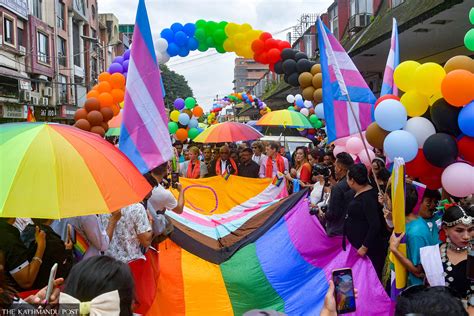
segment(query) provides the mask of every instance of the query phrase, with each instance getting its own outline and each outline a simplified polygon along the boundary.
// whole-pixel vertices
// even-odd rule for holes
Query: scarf
[[[187,174],[186,177],[189,178],[197,179],[200,178],[200,168],[201,170],[200,163],[201,163],[197,158],[194,162],[194,168],[193,166],[193,162],[191,161],[189,161],[187,170]]]
[[[221,161],[219,157],[216,161],[216,175],[222,175],[221,165]],[[228,162],[229,160],[235,173],[233,174],[238,175],[237,168],[235,161],[231,158],[230,159],[229,157]]]
[[[268,157],[266,162],[265,175],[266,178],[272,178],[273,176],[273,165],[272,158],[270,157]],[[284,160],[280,154],[278,153],[277,152],[276,158],[276,162],[278,171],[282,173],[283,173],[285,169]]]

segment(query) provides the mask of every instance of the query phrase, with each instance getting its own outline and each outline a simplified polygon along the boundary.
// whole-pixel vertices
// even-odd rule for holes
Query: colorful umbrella
[[[107,132],[106,131],[106,136],[119,136],[120,134],[120,130],[122,122],[122,111],[120,111],[120,113],[116,116],[111,119],[108,124],[109,126],[109,128]]]
[[[258,139],[264,136],[259,132],[250,126],[242,123],[234,122],[225,122],[223,123],[215,124],[205,130],[196,137],[193,141],[197,142],[206,143],[210,143],[231,142],[251,140]]]
[[[2,161],[0,167],[0,217],[60,218],[112,212],[128,205],[141,201],[152,188],[127,157],[111,144],[96,135],[67,125],[38,123],[14,123],[0,125],[0,156]]]
[[[285,127],[306,128],[314,128],[305,116],[299,112],[287,110],[284,110],[273,111],[266,114],[261,118],[257,121],[256,125],[269,126],[281,126]]]

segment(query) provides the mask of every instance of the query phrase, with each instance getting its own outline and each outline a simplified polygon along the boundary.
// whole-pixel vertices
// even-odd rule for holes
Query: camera
[[[329,177],[331,173],[330,169],[326,166],[319,164],[315,164],[317,165],[313,165],[312,172],[312,176],[314,177],[320,175],[324,176],[324,177],[326,181]]]

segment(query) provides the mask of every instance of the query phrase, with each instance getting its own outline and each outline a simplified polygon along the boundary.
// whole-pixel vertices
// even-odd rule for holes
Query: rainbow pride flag
[[[73,247],[73,253],[78,262],[79,261],[82,260],[85,254],[89,248],[89,245],[87,241],[83,235],[77,230],[75,230],[75,241]]]
[[[390,302],[368,258],[360,258],[350,245],[346,252],[341,249],[341,238],[328,238],[316,217],[310,215],[306,190],[287,197],[285,185],[278,187],[271,184],[272,179],[252,179],[233,176],[226,181],[220,177],[201,179],[183,179],[183,185],[186,192],[186,205],[183,214],[167,213],[176,228],[170,239],[160,244],[160,275],[158,280],[156,299],[147,315],[240,315],[252,309],[265,309],[276,310],[291,315],[319,315],[333,269],[348,267],[352,268],[356,287],[359,292],[357,311],[353,315],[388,315]]]

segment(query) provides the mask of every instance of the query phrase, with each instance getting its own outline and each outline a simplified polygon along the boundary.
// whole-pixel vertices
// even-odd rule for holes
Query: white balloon
[[[295,94],[295,101],[302,100],[303,100],[303,98],[301,94],[297,94],[296,96]]]
[[[307,108],[311,108],[312,106],[312,102],[308,100],[305,100],[304,102],[304,106]]]
[[[164,52],[166,51],[168,47],[168,43],[166,39],[162,38],[158,38],[155,44],[156,48],[159,52]]]
[[[290,103],[294,103],[295,101],[295,97],[292,95],[288,95],[286,98],[287,102]]]
[[[413,117],[408,120],[405,127],[403,129],[406,131],[411,133],[416,138],[419,148],[422,148],[427,138],[432,135],[436,133],[434,125],[427,119],[423,117]]]
[[[318,117],[320,119],[324,119],[324,104],[322,103],[320,103],[316,105],[315,109],[315,113]]]
[[[162,52],[161,54],[160,52],[161,58],[159,59],[158,60],[160,64],[164,64],[170,60],[170,56],[166,53],[168,52]]]
[[[302,108],[300,111],[300,113],[304,115],[304,116],[308,116],[309,114],[309,110],[306,108]]]

